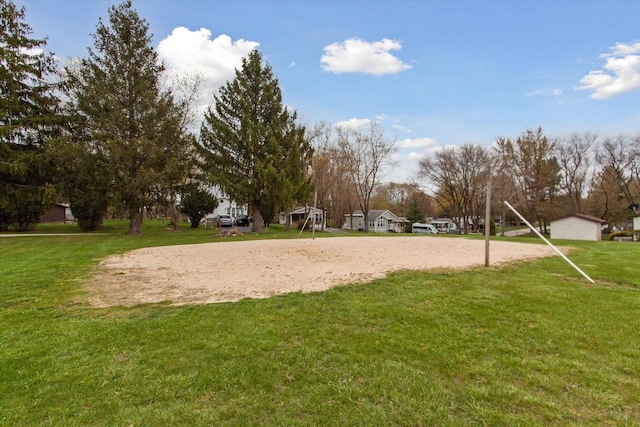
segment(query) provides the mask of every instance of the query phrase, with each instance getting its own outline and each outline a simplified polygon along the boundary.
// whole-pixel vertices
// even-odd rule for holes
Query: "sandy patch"
[[[366,282],[397,270],[460,269],[484,265],[484,241],[430,236],[368,236],[278,240],[234,241],[138,249],[123,255],[110,256],[101,262],[99,271],[87,285],[90,304],[96,307],[120,305],[129,306],[145,303],[169,302],[174,305],[199,304],[234,301],[244,298],[265,298],[284,293],[321,291],[341,284]],[[549,256],[555,253],[544,245],[492,241],[490,248],[491,265],[503,264],[511,261]]]

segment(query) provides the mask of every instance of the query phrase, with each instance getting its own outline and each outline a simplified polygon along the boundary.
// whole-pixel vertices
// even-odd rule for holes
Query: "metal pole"
[[[315,239],[315,232],[316,222],[317,196],[317,192],[318,191],[314,192],[314,212],[313,216],[312,233],[312,239]]]
[[[490,232],[491,210],[491,203],[492,181],[492,175],[490,172],[489,175],[487,184],[486,197],[485,220],[484,228],[485,240],[485,267],[490,267]]]
[[[592,279],[578,267],[570,260],[560,251],[552,244],[540,233],[514,208],[506,201],[504,201],[505,205],[511,209],[530,229],[548,245],[568,263],[583,276],[591,283],[595,283],[596,282]]]

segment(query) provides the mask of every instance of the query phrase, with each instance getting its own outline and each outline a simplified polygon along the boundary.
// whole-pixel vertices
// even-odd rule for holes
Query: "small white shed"
[[[593,241],[597,241],[601,240],[602,232],[602,226],[606,221],[591,216],[579,214],[573,214],[568,216],[551,221],[550,228],[551,228],[550,235],[551,239],[584,240]]]

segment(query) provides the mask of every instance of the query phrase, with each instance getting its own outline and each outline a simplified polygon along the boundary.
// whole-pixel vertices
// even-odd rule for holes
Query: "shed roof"
[[[563,217],[557,218],[551,222],[556,221],[573,217],[594,222],[600,223],[601,224],[606,223],[606,221],[602,219],[587,215],[581,214],[571,214]]]

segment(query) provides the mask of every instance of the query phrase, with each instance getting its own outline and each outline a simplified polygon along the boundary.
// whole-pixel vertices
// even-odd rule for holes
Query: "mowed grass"
[[[399,272],[365,285],[350,285],[315,294],[296,293],[262,300],[195,306],[144,305],[131,308],[94,309],[82,302],[82,283],[102,257],[138,247],[220,241],[213,230],[166,231],[162,222],[146,221],[143,236],[125,237],[126,223],[109,222],[99,236],[0,238],[0,425],[362,425],[640,425],[640,244],[624,242],[561,242],[576,248],[569,257],[597,282],[592,286],[559,257],[472,271]],[[298,233],[277,227],[261,236],[245,235],[240,238],[296,238]],[[37,231],[61,232],[69,227],[52,226]],[[535,242],[530,237],[509,240]],[[252,272],[247,258],[247,275]]]

